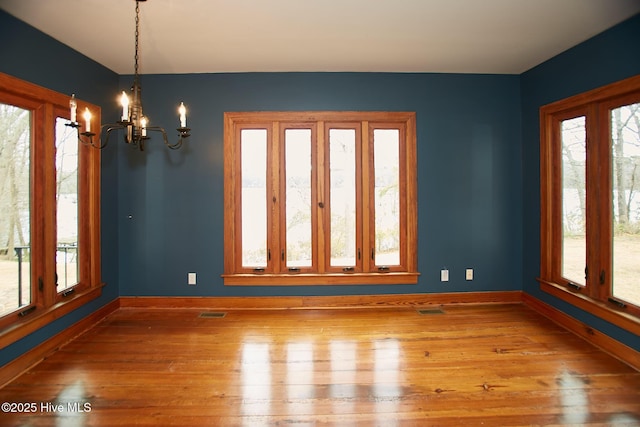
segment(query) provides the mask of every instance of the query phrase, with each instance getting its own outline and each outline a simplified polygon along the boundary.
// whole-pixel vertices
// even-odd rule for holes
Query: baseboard
[[[523,293],[522,300],[524,304],[553,321],[564,328],[586,340],[590,343],[635,369],[640,371],[640,352],[633,349],[601,332],[589,326],[528,294]]]
[[[109,303],[38,345],[0,368],[0,388],[2,387],[56,351],[62,346],[92,327],[107,316],[117,310],[121,306],[118,298]]]
[[[494,292],[470,292],[427,294],[409,294],[338,296],[293,296],[271,297],[120,297],[120,307],[125,308],[202,308],[223,310],[246,309],[314,309],[367,308],[402,307],[415,307],[431,305],[510,303],[522,303],[522,291],[496,291]]]

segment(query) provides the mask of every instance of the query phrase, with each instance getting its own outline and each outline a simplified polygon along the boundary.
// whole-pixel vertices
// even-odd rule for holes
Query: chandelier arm
[[[108,140],[105,140],[104,144],[101,144],[101,140],[99,137],[97,143],[94,143],[93,135],[94,136],[96,135],[95,134],[87,132],[85,132],[81,134],[89,138],[88,142],[83,141],[81,142],[87,143],[93,147],[101,150],[107,146]]]
[[[95,133],[89,132],[80,132],[79,128],[76,128],[78,141],[83,144],[86,145],[90,145],[96,148],[101,148],[96,146],[93,142],[93,136],[95,136]],[[83,139],[82,137],[89,138],[87,139]]]
[[[74,128],[76,130],[78,142],[85,145],[90,145],[95,148],[100,149],[104,148],[106,146],[106,142],[104,145],[94,144],[93,138],[96,134],[92,132],[80,132],[80,127],[79,123],[75,122],[70,122],[65,124],[66,126]]]
[[[178,149],[182,146],[183,142],[183,137],[186,137],[190,135],[185,135],[181,133],[179,140],[175,144],[171,144],[169,143],[167,134],[164,128],[157,126],[152,126],[150,127],[146,127],[147,132],[148,131],[152,131],[161,132],[163,137],[164,143],[168,148],[173,149]]]
[[[111,133],[111,132],[115,130],[126,129],[126,126],[121,124],[105,124],[101,126],[101,130],[100,134],[102,135],[106,129],[105,137],[104,140],[104,144],[97,146],[93,144],[92,145],[97,148],[101,149],[105,148],[108,144]]]

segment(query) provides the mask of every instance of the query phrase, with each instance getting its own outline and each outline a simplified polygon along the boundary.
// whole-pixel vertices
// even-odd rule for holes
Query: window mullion
[[[400,223],[399,244],[400,262],[402,270],[407,270],[408,256],[407,243],[408,237],[407,216],[407,175],[406,130],[405,126],[399,124],[399,139],[398,143],[399,155],[399,174],[398,178],[399,192],[399,219]]]
[[[318,267],[320,253],[318,243],[318,239],[320,234],[319,229],[319,225],[321,217],[321,210],[318,206],[319,195],[318,188],[319,179],[318,178],[319,171],[318,166],[318,157],[319,153],[318,146],[318,135],[317,130],[319,126],[316,122],[315,125],[311,127],[311,148],[310,152],[311,156],[311,184],[311,202],[310,211],[312,216],[311,221],[312,226],[311,235],[312,266],[311,268],[313,272],[319,272],[319,265]]]
[[[41,199],[35,201],[41,211],[36,216],[41,222],[42,245],[38,252],[40,260],[38,264],[39,273],[35,276],[39,286],[42,281],[42,289],[37,290],[42,298],[43,305],[47,307],[52,305],[56,299],[56,211],[55,144],[55,125],[53,104],[46,103],[40,109],[43,113],[41,120],[42,127],[38,130],[42,133],[36,136],[35,140],[36,150],[41,152],[42,168],[41,175],[38,180],[42,186]]]
[[[231,238],[225,238],[225,252],[229,254],[233,254],[233,261],[227,264],[227,260],[231,260],[231,256],[225,258],[225,267],[230,271],[238,272],[243,266],[242,223],[242,211],[243,207],[242,200],[242,180],[243,176],[242,165],[242,128],[239,126],[233,128],[234,137],[228,139],[226,152],[233,155],[232,159],[230,163],[229,174],[225,173],[225,178],[234,181],[234,184],[226,186],[225,191],[226,200],[224,205],[228,209],[233,206],[235,215],[232,217],[227,215],[225,222],[225,229],[233,232],[228,235]]]
[[[81,273],[81,279],[90,287],[97,286],[101,280],[101,263],[99,262],[101,253],[100,244],[100,226],[101,222],[100,211],[101,202],[100,191],[100,180],[95,178],[101,176],[100,152],[89,145],[80,144],[79,151],[79,175],[80,182],[79,195],[81,202],[79,217],[80,236],[79,249],[81,256],[81,262],[88,264],[86,276]],[[100,129],[101,117],[101,109],[94,106],[92,110],[92,127]],[[84,107],[81,100],[78,107]]]
[[[552,145],[552,159],[547,160],[553,163],[551,170],[552,175],[548,178],[552,181],[546,186],[550,186],[547,191],[551,194],[550,200],[547,200],[544,206],[551,206],[551,217],[549,225],[551,235],[549,244],[543,252],[541,257],[551,268],[547,271],[553,279],[560,284],[565,282],[562,271],[563,259],[563,186],[563,177],[562,134],[561,127],[562,119],[553,116],[549,145]],[[587,269],[586,258],[584,264],[581,268]]]
[[[286,166],[284,162],[284,144],[280,134],[280,123],[273,121],[271,132],[271,136],[267,141],[267,176],[269,177],[267,187],[267,194],[271,196],[267,202],[270,206],[267,210],[267,237],[268,259],[267,264],[269,272],[279,273],[285,270],[285,262],[283,258],[283,253],[285,246],[285,236],[286,224],[282,223],[286,221],[285,214],[286,210],[285,205],[286,201],[284,195],[286,186],[282,185],[284,178],[284,169]]]
[[[588,165],[588,200],[592,203],[588,203],[587,226],[587,257],[589,265],[593,266],[588,283],[590,287],[588,294],[595,299],[606,301],[609,296],[612,248],[612,226],[611,217],[612,197],[611,188],[612,184],[611,169],[610,130],[607,111],[596,104],[591,104],[589,108],[589,114],[587,122],[587,154],[590,159]]]
[[[31,274],[30,275],[30,282],[31,302],[25,308],[36,306],[39,307],[44,307],[43,294],[39,289],[40,279],[43,274],[43,245],[40,239],[33,238],[36,236],[44,234],[43,225],[41,218],[44,210],[41,202],[44,198],[43,193],[44,189],[43,184],[45,179],[42,167],[37,167],[43,163],[43,152],[39,147],[43,146],[44,137],[43,132],[44,126],[45,110],[43,105],[33,110],[31,114],[30,163],[30,188],[29,192],[30,216],[29,243],[28,241]]]
[[[315,208],[317,225],[314,232],[314,258],[317,263],[316,268],[318,273],[325,273],[327,266],[327,248],[331,237],[327,234],[331,231],[329,226],[330,222],[329,211],[326,207],[327,202],[329,198],[327,191],[328,186],[327,181],[329,174],[326,169],[328,165],[326,158],[327,136],[324,121],[318,121],[316,128],[316,144],[313,152],[314,158],[314,165],[313,163],[315,182]]]
[[[323,198],[319,206],[323,220],[323,240],[320,244],[324,259],[322,272],[327,272],[331,271],[331,234],[332,230],[331,223],[331,167],[330,144],[330,125],[322,121],[322,125],[317,127],[322,129],[323,134],[321,139],[322,143],[317,147],[322,148],[323,152],[321,163],[323,178],[324,191],[322,192]]]
[[[361,144],[360,161],[361,175],[359,196],[360,212],[358,220],[361,232],[359,242],[362,249],[361,264],[363,272],[371,272],[374,268],[374,243],[373,222],[375,215],[375,204],[373,198],[373,189],[374,183],[372,178],[373,162],[373,131],[369,125],[369,121],[363,121],[361,132]]]

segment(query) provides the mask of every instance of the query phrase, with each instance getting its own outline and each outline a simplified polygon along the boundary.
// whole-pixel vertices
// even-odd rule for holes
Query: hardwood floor
[[[27,426],[82,425],[277,426],[334,425],[338,426],[579,425],[640,425],[640,373],[606,354],[522,304],[445,306],[442,313],[419,313],[413,308],[326,310],[280,310],[228,311],[225,317],[200,318],[201,310],[169,309],[121,309],[0,390],[0,402],[13,403],[0,417],[2,425]]]

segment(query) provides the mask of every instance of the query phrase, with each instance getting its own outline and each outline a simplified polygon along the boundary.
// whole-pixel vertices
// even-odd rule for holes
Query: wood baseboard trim
[[[94,326],[107,316],[120,308],[120,299],[116,299],[109,303],[60,332],[0,368],[0,388],[16,378],[23,373],[43,360],[48,356],[78,336]]]
[[[595,346],[635,369],[640,371],[640,352],[633,349],[601,332],[547,304],[540,300],[528,294],[523,293],[523,302],[532,309],[553,321],[562,327],[579,336]]]
[[[240,309],[244,310],[249,309],[328,309],[416,307],[434,305],[475,304],[508,303],[522,303],[522,291],[496,291],[494,292],[470,292],[427,294],[371,295],[343,296],[293,296],[271,297],[120,297],[120,308],[184,308],[229,310]]]

